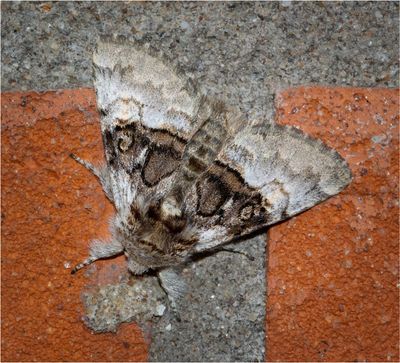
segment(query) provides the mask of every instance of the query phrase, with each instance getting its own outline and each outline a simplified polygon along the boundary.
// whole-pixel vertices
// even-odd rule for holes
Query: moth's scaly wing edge
[[[328,147],[320,140],[312,138],[294,127],[270,124],[248,126],[234,137],[232,141],[224,147],[203,181],[192,194],[197,203],[192,203],[192,211],[196,217],[193,222],[198,231],[198,242],[194,248],[195,252],[201,252],[232,241],[298,214],[335,195],[345,188],[351,181],[352,175],[347,163],[336,151]],[[208,192],[202,193],[202,188]],[[203,216],[208,213],[207,219]]]
[[[153,129],[168,130],[173,134],[188,140],[199,126],[196,119],[201,103],[204,102],[196,84],[177,66],[172,65],[166,58],[162,52],[156,50],[148,44],[140,42],[108,37],[100,39],[93,54],[94,81],[97,95],[97,104],[102,113],[115,112],[115,117],[120,116],[124,118],[137,119],[143,126]],[[117,102],[119,110],[113,109],[113,105]]]
[[[224,102],[207,96],[196,81],[186,75],[182,68],[169,60],[162,51],[156,49],[147,43],[119,36],[117,37],[102,37],[98,42],[93,55],[93,68],[98,107],[103,113],[118,99],[129,100],[133,99],[142,106],[141,121],[146,126],[156,129],[167,129],[178,136],[189,140],[206,119],[223,112],[221,108],[225,108],[224,112],[230,115],[228,120],[234,121],[240,113],[239,109],[233,106],[226,107]],[[192,124],[188,126],[185,116]],[[116,89],[114,83],[122,87]],[[152,111],[147,113],[146,118],[146,109]]]

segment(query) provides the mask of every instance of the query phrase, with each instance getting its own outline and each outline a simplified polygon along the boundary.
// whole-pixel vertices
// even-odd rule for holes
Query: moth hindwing
[[[351,173],[345,161],[334,151],[318,140],[312,139],[295,128],[271,124],[260,125],[248,124],[222,103],[211,100],[202,94],[192,82],[158,52],[145,45],[114,39],[105,39],[99,42],[93,57],[94,71],[94,84],[97,96],[97,105],[101,115],[101,128],[107,164],[98,169],[77,157],[74,158],[92,171],[99,179],[107,196],[115,205],[116,213],[111,225],[111,240],[106,243],[94,241],[91,245],[89,258],[76,267],[74,271],[98,259],[125,252],[129,269],[133,274],[140,274],[149,269],[159,270],[181,264],[189,259],[193,254],[214,248],[297,214],[340,192],[351,180]]]

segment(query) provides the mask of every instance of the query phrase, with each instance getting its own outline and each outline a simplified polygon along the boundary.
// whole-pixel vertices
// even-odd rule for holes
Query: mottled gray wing
[[[110,115],[110,117],[102,117],[102,127],[113,126],[118,121],[123,126],[127,123],[139,123],[147,129],[164,130],[181,138],[190,139],[198,126],[197,116],[201,102],[201,97],[197,92],[193,83],[180,71],[166,60],[162,53],[155,50],[148,45],[137,42],[131,42],[121,39],[110,39],[106,38],[99,42],[93,56],[94,71],[95,77],[94,83],[96,90],[98,106],[104,116]]]
[[[198,181],[187,198],[186,213],[194,216],[191,222],[199,240],[193,249],[198,252],[209,249],[295,215],[313,206],[338,193],[351,182],[351,173],[346,163],[338,153],[321,142],[306,135],[294,127],[275,125],[255,125],[248,126],[234,137],[223,148],[211,166]]]
[[[198,93],[193,83],[167,61],[162,54],[146,45],[114,38],[100,40],[93,55],[94,75],[94,82],[97,98],[97,105],[101,113],[101,126],[113,197],[117,210],[121,213],[135,201],[151,197],[155,199],[160,198],[174,185],[174,175],[181,162],[183,152],[188,141],[212,111],[205,98]]]

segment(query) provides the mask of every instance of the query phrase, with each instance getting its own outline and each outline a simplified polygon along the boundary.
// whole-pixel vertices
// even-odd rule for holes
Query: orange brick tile
[[[43,93],[2,93],[2,308],[2,361],[145,361],[147,357],[147,346],[140,330],[135,324],[123,324],[116,334],[94,334],[82,324],[83,307],[80,296],[87,283],[106,283],[111,281],[100,274],[88,279],[82,274],[71,276],[69,266],[79,261],[87,252],[87,242],[93,235],[108,234],[106,222],[113,210],[95,179],[83,168],[67,156],[72,151],[90,160],[101,160],[103,154],[94,91],[86,89]]]

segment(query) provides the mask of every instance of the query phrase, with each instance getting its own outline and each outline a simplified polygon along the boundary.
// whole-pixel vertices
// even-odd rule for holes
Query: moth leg
[[[177,312],[177,308],[179,301],[184,295],[187,289],[187,285],[183,279],[174,268],[167,268],[156,272],[160,285],[166,294],[170,304],[172,311],[179,317]]]
[[[73,159],[88,170],[99,179],[100,182],[106,195],[110,201],[113,201],[112,190],[109,179],[106,167],[102,167],[98,168],[96,167],[91,163],[87,161],[82,159],[76,155],[72,153],[71,152],[70,157]]]
[[[251,261],[254,261],[255,259],[254,257],[244,252],[236,250],[232,248],[224,247],[221,248],[216,251],[219,252],[227,252],[240,254],[247,258]]]
[[[122,253],[124,250],[124,248],[120,242],[116,240],[113,240],[107,243],[96,240],[91,242],[89,250],[89,257],[85,259],[85,260],[78,264],[71,270],[71,274],[74,274],[81,269],[99,259],[101,259],[115,256]]]

